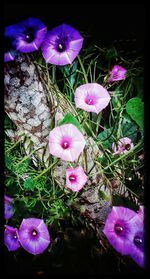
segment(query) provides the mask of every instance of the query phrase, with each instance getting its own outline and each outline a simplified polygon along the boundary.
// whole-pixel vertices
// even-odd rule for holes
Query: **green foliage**
[[[4,125],[5,129],[10,129],[15,130],[16,128],[16,126],[11,120],[6,113],[4,120]]]
[[[99,140],[105,148],[110,148],[110,150],[113,142],[114,142],[113,129],[114,128],[110,128],[106,129],[100,133],[99,134],[97,138],[98,142]]]
[[[14,176],[11,174],[10,176],[6,176],[5,179],[5,183],[6,187],[12,187],[16,181]]]
[[[56,200],[55,202],[51,204],[50,212],[54,219],[60,219],[65,217],[68,216],[68,215],[70,211],[68,207],[66,207],[66,206],[62,200]]]
[[[30,161],[28,158],[27,160],[26,160],[23,162],[13,167],[15,168],[15,173],[19,175],[21,175],[27,172],[25,171],[28,169]]]
[[[144,103],[142,101],[139,97],[133,97],[135,98],[131,98],[127,103],[126,106],[126,110],[127,112],[130,116],[139,126],[141,130],[144,130]]]
[[[73,61],[75,62],[71,65],[67,65],[63,67],[61,67],[59,68],[64,75],[66,79],[67,78],[68,79],[71,86],[73,86],[75,82],[75,78],[77,73],[76,73],[78,65],[78,61]]]
[[[100,190],[99,189],[98,195],[99,193],[99,198],[104,200],[109,201],[110,200],[110,196],[109,198],[104,191]]]
[[[9,156],[6,152],[5,157],[5,167],[10,170],[12,171],[14,169],[14,165],[13,158],[9,153]]]
[[[137,138],[137,134],[139,130],[138,127],[135,122],[134,122],[130,119],[131,120],[127,120],[127,118],[123,118],[122,125],[122,133],[123,137],[127,137],[131,138],[132,142],[135,143]]]
[[[114,91],[112,99],[112,103],[113,107],[116,112],[119,112],[122,106],[122,97],[119,90],[115,90],[117,91]]]
[[[59,121],[59,125],[68,124],[72,124],[76,126],[77,128],[81,130],[81,126],[77,119],[70,113],[67,113],[61,121]]]
[[[23,183],[25,189],[34,190],[34,189],[36,186],[36,182],[30,177],[28,178],[24,181],[24,185]]]

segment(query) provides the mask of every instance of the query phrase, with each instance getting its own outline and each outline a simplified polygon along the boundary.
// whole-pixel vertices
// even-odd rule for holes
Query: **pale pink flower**
[[[85,146],[85,140],[82,134],[78,129],[77,127],[72,124],[65,124],[55,128],[50,132],[49,137],[49,153],[65,161],[74,161],[78,158],[80,154],[83,150]]]
[[[134,146],[130,138],[126,137],[119,139],[120,140],[116,143],[113,143],[112,146],[113,152],[114,150],[114,155],[117,154],[123,154],[127,152],[132,148],[134,147]]]
[[[123,80],[127,77],[125,75],[127,71],[127,70],[122,67],[118,65],[115,65],[112,69],[110,73],[110,76],[108,80],[110,82],[118,81]]]
[[[88,83],[80,86],[75,90],[75,103],[76,107],[80,108],[88,112],[94,112],[98,114],[100,112],[106,107],[107,107],[109,103],[111,98],[108,92],[104,87],[99,84],[95,83]]]
[[[83,168],[80,166],[79,166],[75,168],[70,168],[66,169],[66,187],[70,189],[74,192],[77,192],[82,189],[85,184],[86,183],[88,178],[86,174],[84,172]]]

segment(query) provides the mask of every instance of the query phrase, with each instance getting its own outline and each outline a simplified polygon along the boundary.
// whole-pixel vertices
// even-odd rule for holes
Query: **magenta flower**
[[[5,195],[4,198],[4,216],[6,220],[10,219],[13,215],[14,210],[13,209],[12,203],[13,199]]]
[[[65,161],[73,161],[77,159],[82,151],[83,151],[85,144],[85,140],[83,136],[76,126],[75,126],[72,124],[65,124],[55,128],[50,132],[49,137],[49,152],[53,155]]]
[[[82,47],[83,43],[83,39],[81,35],[77,30],[70,26],[66,24],[63,24],[59,26],[54,28],[50,31],[48,32],[46,37],[42,45],[42,52],[43,56],[47,63],[49,63],[57,65],[62,65],[71,64],[74,60]]]
[[[138,213],[134,221],[134,230],[132,234],[132,238],[130,248],[130,255],[133,260],[141,267],[144,268],[144,262],[145,258],[144,253],[144,228],[143,219],[141,219],[141,215],[140,217]]]
[[[119,139],[120,140],[116,143],[113,143],[112,146],[113,152],[114,150],[114,155],[117,154],[123,154],[127,152],[132,148],[134,147],[134,146],[130,138],[126,137]]]
[[[66,187],[70,189],[74,192],[77,192],[82,189],[85,184],[86,183],[88,178],[84,172],[83,168],[80,166],[79,166],[75,168],[70,168],[66,169]]]
[[[43,253],[48,246],[50,242],[50,236],[46,225],[42,219],[32,218],[26,218],[28,219],[23,219],[23,220],[19,228],[18,235],[19,233],[19,240],[23,248],[28,252],[35,255]]]
[[[90,83],[79,86],[75,91],[75,106],[89,112],[94,112],[98,114],[100,112],[109,104],[110,100],[111,99],[109,94],[105,88],[100,85],[96,83]]]
[[[114,248],[116,250],[123,255],[129,255],[131,251],[131,244],[133,236],[134,230],[135,232],[136,225],[134,221],[136,217],[137,213],[132,210],[129,209],[124,207],[119,207],[113,206],[113,207],[106,220],[103,232],[107,238],[110,243]]]
[[[17,30],[16,37],[16,49],[21,52],[26,53],[32,52],[38,50],[40,47],[44,39],[47,32],[47,28],[43,23],[41,20],[34,18],[30,17],[25,20],[21,21],[20,23],[15,25]]]
[[[127,71],[127,70],[122,67],[118,65],[115,65],[112,69],[110,73],[110,76],[108,80],[110,82],[118,81],[123,80],[127,77],[125,75]]]
[[[20,246],[20,244],[18,238],[18,231],[17,229],[7,225],[5,225],[4,238],[4,242],[7,247],[9,251],[16,251]]]

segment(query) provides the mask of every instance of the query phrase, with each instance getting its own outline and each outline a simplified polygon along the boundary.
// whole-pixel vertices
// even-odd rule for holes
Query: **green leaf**
[[[27,159],[27,160],[19,164],[21,165],[17,166],[16,170],[15,168],[15,173],[19,175],[21,175],[25,173],[26,171],[27,173],[27,168],[28,168],[30,161],[30,159]]]
[[[4,125],[5,129],[11,129],[16,130],[16,126],[8,116],[9,115],[5,115],[4,121]]]
[[[8,177],[5,178],[5,183],[6,187],[11,187],[14,188],[12,187],[15,182],[15,178],[12,176]]]
[[[98,135],[97,139],[98,141],[102,141],[102,143],[105,148],[111,148],[113,141],[114,143],[114,137],[112,133],[111,135],[112,129],[113,128],[110,128],[106,129]]]
[[[125,118],[123,118],[122,125],[122,133],[123,137],[129,137],[132,141],[133,143],[136,142],[137,134],[139,130],[138,126],[135,122],[134,123],[130,117],[130,121],[129,121]]]
[[[127,102],[126,106],[126,110],[127,112],[133,120],[137,123],[141,130],[144,130],[144,104],[140,98],[136,97],[135,97],[131,99]]]
[[[27,207],[29,211],[33,210],[33,208],[36,204],[37,200],[36,202],[36,199],[31,199],[33,200],[29,199],[28,200],[26,204],[26,208]]]
[[[75,61],[73,65],[72,65],[70,78],[69,79],[72,86],[73,88],[73,84],[74,85],[77,72],[75,71],[77,71],[78,61]]]
[[[109,198],[104,191],[100,190],[99,189],[98,195],[99,193],[99,198],[104,200],[109,201],[110,200],[110,196]]]
[[[118,112],[120,109],[122,105],[122,101],[121,103],[122,99],[122,97],[119,90],[116,90],[113,95],[112,100],[112,104],[115,111]]]
[[[30,177],[26,179],[24,183],[24,188],[25,188],[29,190],[33,190],[36,186],[36,185],[35,181],[31,178]]]
[[[6,168],[7,168],[12,171],[14,167],[12,157],[6,154],[5,155],[5,164]]]
[[[70,113],[67,113],[61,121],[59,121],[59,125],[67,124],[71,124],[70,123],[74,125],[79,129],[81,130],[81,126],[77,119]]]

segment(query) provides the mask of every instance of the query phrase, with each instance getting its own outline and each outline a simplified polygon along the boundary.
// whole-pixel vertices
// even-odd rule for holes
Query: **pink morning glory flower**
[[[49,153],[65,161],[74,161],[78,158],[80,154],[83,150],[85,146],[85,140],[82,134],[78,129],[77,127],[72,124],[65,124],[55,128],[50,132],[49,137]]]
[[[5,224],[4,238],[4,242],[9,251],[16,251],[20,246],[20,244],[18,238],[18,230],[16,228],[6,225]]]
[[[5,195],[4,198],[4,216],[6,220],[10,219],[13,215],[14,210],[13,209],[12,203],[13,199]]]
[[[136,217],[137,213],[127,208],[118,206],[113,206],[113,207],[106,220],[103,232],[112,246],[114,247],[114,249],[123,255],[129,255],[131,251],[131,244],[133,237],[134,230],[136,227],[136,225],[134,221]]]
[[[136,218],[134,220],[134,229],[132,235],[131,243],[130,248],[130,255],[133,260],[141,267],[144,268],[144,262],[145,258],[144,253],[144,227],[143,220],[139,214],[137,214]]]
[[[71,64],[74,60],[82,47],[83,43],[83,38],[79,32],[75,29],[69,25],[65,24],[56,27],[47,33],[47,35],[42,45],[42,52],[43,56],[47,63],[49,63],[57,65],[62,65]]]
[[[112,146],[113,152],[114,150],[114,155],[117,154],[123,154],[127,152],[132,148],[134,147],[134,146],[130,138],[126,137],[119,139],[120,140],[116,143],[113,143]]]
[[[19,228],[18,234],[20,243],[25,250],[30,253],[35,255],[43,253],[47,248],[50,243],[50,237],[49,232],[46,225],[42,219],[32,218],[26,218],[28,219],[23,219],[23,220]]]
[[[118,81],[123,80],[126,78],[126,75],[125,75],[127,71],[127,70],[122,67],[123,66],[115,65],[112,69],[110,73],[110,76],[108,80],[110,82]]]
[[[16,41],[15,45],[17,50],[24,53],[27,53],[35,51],[39,49],[44,39],[47,32],[47,28],[44,23],[40,20],[36,18],[34,18],[30,17],[22,21],[15,25],[16,27]]]
[[[77,192],[82,189],[85,184],[86,183],[88,178],[86,174],[85,175],[83,168],[81,166],[77,166],[79,167],[73,168],[72,167],[67,169],[66,170],[66,187],[73,191],[73,192]]]
[[[89,83],[79,86],[75,91],[75,104],[77,108],[80,108],[88,112],[94,112],[98,114],[100,112],[106,107],[107,107],[111,99],[109,94],[106,89],[102,86],[96,83]]]

